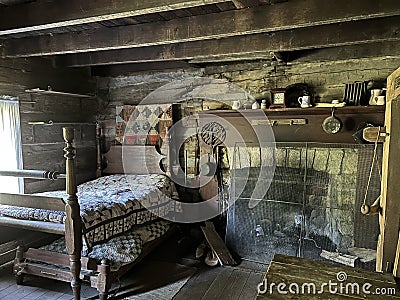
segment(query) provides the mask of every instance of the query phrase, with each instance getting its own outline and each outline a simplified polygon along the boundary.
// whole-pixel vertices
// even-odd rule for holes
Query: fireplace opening
[[[361,214],[360,207],[363,202],[374,151],[374,145],[367,144],[363,145],[303,143],[298,144],[286,143],[277,143],[275,152],[271,146],[252,147],[239,145],[227,151],[230,164],[229,179],[229,197],[236,200],[229,208],[227,214],[226,241],[229,248],[244,259],[265,263],[269,263],[275,253],[320,260],[327,260],[370,269],[375,269],[376,246],[379,231],[378,216],[365,216]],[[373,203],[380,194],[380,179],[379,170],[375,165],[366,199],[366,203]],[[266,151],[275,157],[276,167],[274,173],[260,175],[260,170],[263,166]],[[255,200],[253,192],[256,182],[272,180],[266,194]],[[259,201],[255,207],[249,206],[249,201]],[[378,151],[378,160],[381,161],[382,149]],[[242,190],[236,188],[244,185]]]

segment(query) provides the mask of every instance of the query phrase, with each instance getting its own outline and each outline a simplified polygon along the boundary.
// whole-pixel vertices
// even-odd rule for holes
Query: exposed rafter
[[[259,5],[261,4],[259,0],[232,0],[233,4],[234,2],[235,7],[239,9],[246,8]]]
[[[289,0],[232,0],[236,8],[240,9],[244,8],[251,7],[259,5],[267,5],[279,3],[283,2],[287,2]]]
[[[2,8],[0,12],[0,35],[5,35],[9,34],[33,31],[76,25],[141,15],[162,12],[211,4],[229,2],[232,0],[132,0],[128,1],[124,0],[88,0],[84,1],[78,0],[70,0],[68,1],[39,1]]]
[[[71,32],[58,34],[37,36],[15,39],[8,39],[3,42],[3,57],[23,57],[49,55],[130,48],[178,43],[200,40],[206,40],[258,33],[272,32],[305,27],[374,18],[400,15],[400,1],[383,0],[378,2],[338,0],[334,2],[328,2],[322,7],[318,5],[319,0],[309,0],[305,10],[304,1],[295,1],[275,5],[216,13],[205,15],[187,17],[166,21],[91,30],[80,32]],[[231,22],[221,22],[221,20],[231,20]]]
[[[400,57],[400,41],[385,41],[383,42],[377,42],[365,44],[351,45],[337,47],[317,49],[296,51],[284,53],[288,63],[299,63],[322,62],[334,61],[349,60],[361,58],[392,57]]]
[[[249,54],[253,55],[258,54],[267,55],[271,52],[290,51],[351,45],[373,43],[381,41],[400,41],[400,19],[395,17],[366,20],[301,28],[274,32],[249,35],[237,36],[215,40],[201,41],[127,49],[91,52],[67,55],[62,59],[64,65],[77,66],[111,64],[130,62],[166,61],[177,60],[197,60],[201,58],[218,58],[226,56]]]
[[[170,69],[174,70],[181,69],[186,70],[184,71],[194,70],[199,67],[194,64],[190,64],[186,62],[180,61],[171,61],[167,62],[161,62],[141,63],[137,63],[116,65],[96,66],[92,68],[92,76],[116,76],[133,74],[139,72],[145,72],[164,71]]]

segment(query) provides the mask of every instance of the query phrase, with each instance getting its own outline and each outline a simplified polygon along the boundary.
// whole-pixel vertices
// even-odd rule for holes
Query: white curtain
[[[0,96],[0,170],[11,170],[22,169],[22,152],[21,139],[20,124],[19,105],[17,98],[6,96]],[[0,192],[7,193],[23,193],[23,182],[21,179],[12,177],[0,177]]]

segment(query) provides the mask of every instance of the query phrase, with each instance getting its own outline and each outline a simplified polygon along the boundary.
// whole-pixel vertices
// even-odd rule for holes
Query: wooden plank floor
[[[191,267],[159,261],[144,262],[142,267],[129,273],[121,279],[120,284],[113,285],[112,292],[117,293],[110,299],[127,299],[131,296],[145,292],[152,288],[156,288],[178,280],[187,276],[191,276],[187,283],[178,291],[173,300],[211,300],[215,299],[222,300],[241,299],[246,300],[255,298],[257,293],[257,286],[261,281],[264,275],[263,270],[258,269],[245,263],[236,267],[210,267],[206,266],[200,261],[195,262],[199,267],[198,269]],[[10,267],[0,271],[0,299],[9,299],[16,300],[20,299],[29,300],[33,299],[48,300],[52,299],[63,300],[69,300],[73,299],[71,288],[68,283],[32,276],[25,276],[24,285],[16,285],[15,280]],[[98,299],[96,290],[85,285],[82,288],[82,299]],[[157,277],[157,273],[166,278],[164,282]],[[149,284],[149,280],[154,282]],[[157,272],[153,271],[158,268]]]
[[[205,267],[200,270],[191,278],[175,296],[172,300],[185,300],[189,299],[198,300],[236,300],[249,300],[254,299],[257,295],[257,286],[262,280],[268,265],[254,263],[243,261],[239,266],[235,267],[226,266],[213,268]]]
[[[160,247],[127,274],[121,278],[120,282],[115,283],[110,291],[115,295],[110,299],[128,299],[132,296],[143,295],[150,290],[155,291],[169,286],[183,279],[188,279],[185,285],[174,292],[174,300],[197,300],[252,299],[256,297],[258,283],[260,283],[267,268],[267,265],[243,261],[238,267],[209,267],[204,264],[203,260],[194,258],[196,244],[179,235],[172,238]],[[0,299],[16,300],[21,299],[27,300],[36,299],[44,300],[48,299],[69,300],[73,298],[72,292],[69,283],[31,276],[25,276],[24,285],[16,285],[11,267],[0,269]],[[98,299],[97,290],[83,284],[81,294],[83,299]],[[163,300],[170,299],[167,297],[162,297]],[[151,299],[145,297],[142,299]]]
[[[301,258],[292,257],[279,254],[275,254],[265,275],[265,279],[264,284],[261,288],[256,300],[277,299],[311,299],[315,300],[330,299],[334,300],[349,299],[400,299],[400,291],[397,286],[396,282],[391,274],[384,274],[332,263]]]
[[[72,291],[68,283],[61,282],[50,279],[41,278],[33,276],[25,276],[24,285],[16,285],[14,276],[13,276],[11,267],[8,267],[1,270],[0,275],[0,299],[20,299],[29,300],[33,299],[48,300],[52,299],[67,300],[73,300]],[[96,291],[86,286],[83,286],[82,291],[82,297],[89,298],[96,295]]]

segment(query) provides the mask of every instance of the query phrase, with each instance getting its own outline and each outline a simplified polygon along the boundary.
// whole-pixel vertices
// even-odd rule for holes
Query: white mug
[[[300,97],[299,96],[298,101],[299,103],[302,108],[305,108],[313,106],[311,104],[311,97],[307,95],[305,95]]]
[[[236,110],[239,109],[240,109],[241,104],[239,100],[235,100],[237,101],[233,101],[232,105],[232,109]]]

